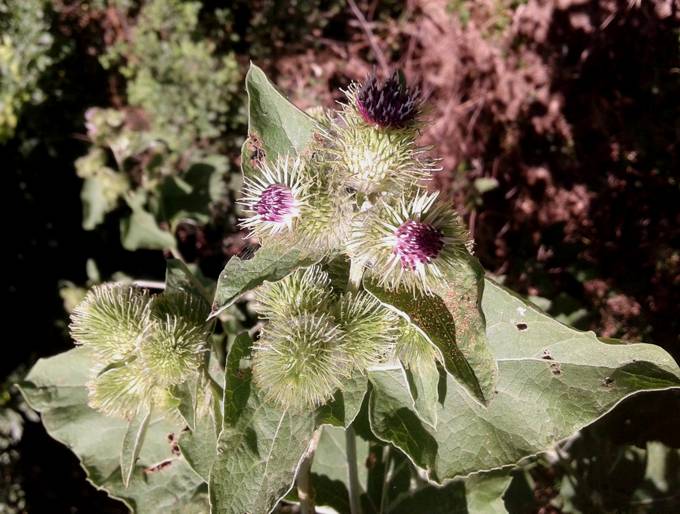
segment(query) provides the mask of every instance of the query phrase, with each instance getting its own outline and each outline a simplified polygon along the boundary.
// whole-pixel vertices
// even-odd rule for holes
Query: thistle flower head
[[[125,360],[134,354],[136,343],[149,321],[149,295],[130,286],[118,284],[105,284],[93,288],[71,314],[70,333],[77,344],[90,347],[103,362],[108,362]]]
[[[324,314],[305,314],[285,320],[278,320],[268,323],[263,330],[253,355],[253,378],[268,398],[278,403],[281,407],[296,410],[316,407],[328,401],[342,384],[342,379],[347,376],[349,365],[342,349],[344,335],[331,316]]]
[[[395,314],[381,305],[375,298],[364,292],[346,293],[341,296],[337,306],[337,319],[345,334],[343,339],[342,348],[351,364],[356,369],[362,372],[368,367],[383,361],[392,353],[397,335],[398,320]]]
[[[106,370],[89,381],[87,385],[88,391],[88,403],[90,407],[110,416],[129,418],[133,416],[141,406],[145,405],[150,396],[154,386],[150,378],[145,374],[137,361],[136,361]]]
[[[306,269],[300,269],[283,279],[274,283],[266,282],[256,292],[256,308],[263,317],[270,320],[278,318],[282,320],[308,312],[313,312],[323,310],[328,307],[332,294],[330,277],[318,266],[313,266]]]
[[[402,197],[396,207],[383,202],[368,218],[363,224],[356,226],[348,246],[351,254],[366,263],[382,286],[393,289],[403,286],[412,291],[423,291],[429,294],[437,284],[467,256],[467,252],[471,249],[467,231],[460,219],[450,206],[437,201],[437,194],[418,193],[412,200]]]
[[[374,73],[361,85],[357,88],[354,96],[357,111],[366,123],[385,128],[400,128],[405,126],[415,119],[418,114],[421,102],[420,92],[418,88],[410,88],[406,85],[402,75],[397,70],[387,80],[379,81]]]
[[[243,196],[239,203],[245,206],[248,217],[241,221],[241,226],[249,230],[251,235],[260,239],[287,231],[292,231],[295,220],[300,217],[301,211],[307,200],[306,183],[302,176],[305,164],[300,158],[294,159],[287,157],[278,159],[272,166],[265,162],[259,168],[254,176],[244,178]]]
[[[146,333],[139,345],[139,353],[146,373],[153,377],[156,382],[163,386],[175,385],[183,382],[200,367],[205,350],[206,338],[204,330],[177,317],[167,315],[165,319],[153,322],[147,329]]]

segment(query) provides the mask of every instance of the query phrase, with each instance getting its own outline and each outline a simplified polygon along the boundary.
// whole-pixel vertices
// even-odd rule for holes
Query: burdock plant
[[[280,501],[297,502],[305,514],[324,504],[338,512],[497,512],[522,484],[509,489],[512,469],[531,456],[547,451],[637,391],[679,387],[680,369],[664,351],[651,345],[612,345],[562,325],[484,275],[465,224],[447,200],[428,190],[428,180],[436,166],[417,138],[425,124],[421,94],[398,74],[351,84],[340,108],[311,117],[297,109],[253,65],[245,81],[249,97],[249,136],[243,148],[242,228],[261,245],[249,259],[233,258],[227,263],[212,292],[179,261],[169,261],[165,290],[159,294],[130,286],[108,285],[95,288],[73,314],[71,332],[79,348],[38,363],[22,387],[30,403],[42,412],[48,430],[78,453],[92,481],[139,512],[269,513]],[[237,330],[243,310],[258,317],[249,331]],[[439,488],[445,481],[468,478]]]

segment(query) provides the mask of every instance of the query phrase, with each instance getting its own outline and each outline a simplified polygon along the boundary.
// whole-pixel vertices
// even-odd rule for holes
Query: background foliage
[[[483,265],[563,322],[609,335],[656,342],[678,358],[680,347],[677,307],[680,297],[679,161],[680,7],[675,0],[645,1],[427,0],[359,2],[356,10],[341,1],[236,1],[223,8],[219,2],[167,0],[0,0],[0,158],[11,196],[5,219],[10,250],[8,315],[17,333],[0,365],[8,379],[0,391],[1,508],[11,512],[120,511],[121,507],[87,485],[70,452],[49,439],[9,385],[40,356],[52,355],[71,346],[64,329],[66,313],[89,285],[120,276],[161,280],[165,269],[164,255],[179,255],[215,280],[228,256],[242,252],[248,243],[234,229],[233,191],[238,188],[239,147],[245,134],[243,80],[249,59],[256,60],[300,106],[331,105],[338,87],[363,78],[372,66],[398,65],[428,93],[431,109],[423,137],[443,159],[437,186],[451,195],[472,229]],[[672,394],[641,402],[582,432],[567,448],[529,463],[511,486],[525,491],[526,503],[514,507],[526,512],[605,512],[635,506],[635,512],[672,512],[675,470],[680,419],[658,413],[677,411],[680,399]],[[603,479],[604,468],[620,479]]]

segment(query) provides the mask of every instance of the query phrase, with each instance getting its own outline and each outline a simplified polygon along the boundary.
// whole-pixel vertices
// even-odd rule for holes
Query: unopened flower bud
[[[360,86],[356,90],[355,97],[356,109],[366,123],[376,125],[380,127],[400,128],[406,126],[415,119],[418,114],[421,102],[420,93],[416,87],[412,89],[407,86],[399,72],[395,71],[392,76],[382,82],[373,74]]]
[[[150,297],[145,293],[130,286],[118,284],[105,284],[93,288],[71,314],[70,332],[76,343],[91,348],[102,362],[107,363],[124,360],[133,355],[137,341],[149,321],[149,305]]]
[[[253,378],[265,395],[283,408],[297,410],[314,408],[328,401],[342,384],[342,379],[348,375],[349,365],[342,347],[344,334],[331,316],[324,314],[305,314],[288,319],[269,322],[263,330],[253,354]]]
[[[396,314],[382,306],[377,300],[364,292],[343,294],[338,303],[338,310],[337,319],[345,334],[342,345],[349,361],[356,370],[364,372],[366,368],[383,361],[392,353],[397,335],[398,321]]]

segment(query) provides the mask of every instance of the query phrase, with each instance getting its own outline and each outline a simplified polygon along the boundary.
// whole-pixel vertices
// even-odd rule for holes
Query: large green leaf
[[[361,373],[343,381],[342,390],[338,390],[331,401],[319,408],[317,412],[317,425],[325,424],[347,428],[354,420],[360,411],[367,389],[367,377]]]
[[[345,432],[344,428],[325,426],[322,431],[313,460],[311,471],[317,505],[327,505],[339,510],[339,512],[349,512],[349,496],[348,492],[349,484]],[[368,474],[366,464],[369,453],[369,443],[360,438],[356,439],[356,449],[358,480],[361,488],[364,492],[367,487]]]
[[[433,360],[425,360],[417,365],[405,370],[411,392],[414,402],[414,408],[422,420],[436,428],[437,424],[437,405],[439,398],[439,392],[438,388],[441,377],[437,363]]]
[[[246,89],[248,94],[249,144],[256,146],[258,152],[263,152],[262,157],[273,163],[278,156],[294,155],[302,152],[310,141],[315,127],[314,120],[289,102],[273,85],[259,67],[251,63],[246,79]],[[250,159],[246,159],[242,162],[247,163]]]
[[[217,442],[216,423],[210,409],[204,406],[199,412],[193,428],[183,431],[180,436],[178,444],[184,457],[192,468],[206,483],[209,482],[209,476],[211,468],[217,456]]]
[[[84,348],[78,348],[47,359],[40,359],[19,387],[30,406],[41,413],[43,423],[50,435],[68,447],[78,456],[90,482],[110,495],[125,502],[131,510],[140,514],[155,513],[177,513],[192,512],[206,503],[200,497],[202,481],[183,459],[175,454],[168,438],[169,434],[178,434],[182,427],[174,422],[153,416],[150,421],[127,488],[123,484],[120,461],[121,449],[129,426],[126,420],[108,417],[88,407],[86,385],[92,364],[89,351]]]
[[[275,245],[270,245],[260,248],[251,259],[243,260],[236,256],[231,258],[219,276],[210,318],[214,318],[236,301],[240,295],[262,284],[265,280],[273,282],[282,279],[300,267],[306,267],[314,264],[322,257],[307,250],[291,246]]]
[[[416,512],[426,512],[430,514],[508,514],[503,500],[503,496],[512,478],[506,471],[486,474],[474,475],[465,479],[458,479],[448,483],[444,487],[428,486],[418,490],[400,501],[388,510],[388,514],[410,514]]]
[[[221,514],[266,513],[271,511],[277,503],[290,489],[301,459],[311,440],[315,427],[314,412],[295,413],[280,409],[265,400],[252,381],[252,375],[249,363],[252,342],[247,334],[241,334],[235,341],[228,356],[225,379],[224,420],[218,443],[219,452],[210,474],[210,497],[213,511]]]
[[[445,387],[440,387],[437,429],[422,423],[416,414],[406,378],[401,368],[375,369],[368,374],[373,387],[370,400],[372,429],[381,439],[392,442],[407,453],[417,465],[426,469],[432,479],[443,480],[475,472],[512,466],[522,459],[548,449],[557,442],[596,420],[625,398],[639,391],[680,388],[680,369],[670,356],[659,347],[646,344],[614,345],[601,342],[591,332],[581,332],[562,325],[492,281],[487,281],[483,301],[483,308],[487,321],[487,335],[499,365],[499,379],[496,392],[487,408],[472,400],[460,383],[447,376]]]
[[[439,487],[421,480],[409,462],[400,452],[357,438],[357,450],[356,461],[361,497],[364,513],[405,514],[417,513],[438,514],[505,514],[504,496],[511,479],[509,472],[501,471],[477,475],[447,483],[445,487]],[[348,479],[348,465],[344,429],[335,427],[324,427],[316,450],[312,467],[312,479],[316,504],[320,506],[329,506],[340,512],[349,512]]]
[[[392,308],[418,328],[428,340],[439,349],[446,370],[462,383],[474,397],[487,403],[493,394],[497,377],[497,367],[492,353],[486,341],[484,316],[481,309],[481,300],[484,287],[483,270],[475,259],[470,257],[466,262],[447,275],[441,286],[430,295],[419,293],[415,294],[403,288],[396,290],[388,290],[379,286],[376,280],[368,277],[364,279],[364,287],[384,304]]]

